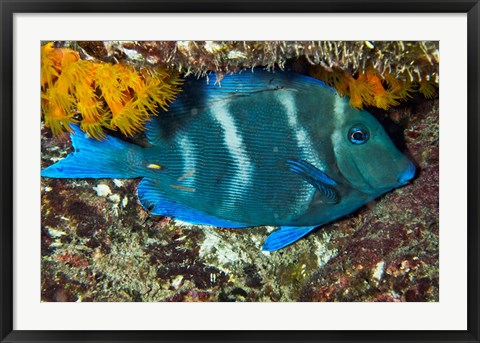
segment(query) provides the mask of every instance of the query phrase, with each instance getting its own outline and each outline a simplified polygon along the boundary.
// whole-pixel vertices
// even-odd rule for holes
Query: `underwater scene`
[[[42,41],[41,48],[41,301],[52,302],[439,302],[439,45],[435,41]]]

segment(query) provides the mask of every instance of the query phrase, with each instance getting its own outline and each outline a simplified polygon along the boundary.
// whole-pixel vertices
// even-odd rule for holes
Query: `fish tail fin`
[[[72,125],[74,132],[70,134],[74,151],[65,158],[46,168],[41,171],[41,176],[52,178],[133,178],[143,176],[141,167],[143,159],[143,152],[141,147],[132,144],[113,137],[109,136],[104,140],[100,141],[90,138],[76,126]]]

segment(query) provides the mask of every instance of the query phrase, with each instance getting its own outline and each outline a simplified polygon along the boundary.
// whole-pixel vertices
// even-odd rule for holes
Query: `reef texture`
[[[60,45],[64,45],[80,51],[85,59],[97,59],[108,62],[123,62],[141,67],[162,65],[166,67],[176,69],[180,72],[200,76],[212,71],[219,73],[234,72],[242,69],[262,66],[270,69],[276,67],[283,69],[288,60],[303,57],[312,65],[320,65],[326,68],[338,68],[352,72],[364,72],[371,65],[382,74],[388,71],[398,77],[404,77],[408,75],[410,79],[420,81],[425,77],[433,77],[438,84],[438,65],[439,59],[438,42],[428,41],[294,41],[116,41],[59,42]]]
[[[152,216],[143,210],[136,198],[136,186],[140,180],[84,179],[41,179],[41,207],[42,301],[359,301],[439,301],[439,126],[438,99],[426,99],[417,92],[409,101],[385,111],[371,109],[378,119],[386,122],[392,136],[401,138],[405,149],[418,166],[417,176],[411,183],[387,194],[352,214],[323,227],[292,245],[277,252],[267,253],[261,251],[262,243],[273,227],[242,229],[224,229],[180,223],[165,217]],[[137,57],[143,63],[158,63],[148,57],[163,52],[179,70],[195,73],[208,69],[231,70],[245,64],[237,49],[251,49],[255,42],[224,43],[228,48],[205,43],[195,48],[224,51],[221,56],[232,56],[230,64],[224,60],[204,61],[196,55],[188,57],[181,49],[183,42],[149,42],[151,50],[140,49],[136,42],[78,42],[79,46],[92,58],[122,58],[115,52],[121,48],[136,51],[124,58],[134,62]],[[308,74],[315,67],[305,60],[308,43],[264,43],[255,65],[278,66],[289,56],[304,55],[303,62],[288,62],[286,67],[302,69]],[[67,155],[72,148],[68,136],[53,136],[50,129],[42,126],[42,168]],[[334,56],[339,53],[320,42],[311,45]],[[358,42],[361,51],[373,50],[368,43],[378,48],[381,43]],[[391,43],[391,55],[401,47],[398,43]],[[345,65],[353,64],[342,51]],[[275,48],[278,55],[272,56],[269,51]],[[315,59],[313,52],[307,59]]]

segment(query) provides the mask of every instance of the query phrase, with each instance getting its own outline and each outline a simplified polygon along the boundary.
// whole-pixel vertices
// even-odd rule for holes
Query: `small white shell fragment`
[[[247,58],[247,55],[244,53],[240,51],[237,51],[233,50],[228,53],[228,59],[243,59]]]
[[[131,49],[123,48],[123,52],[128,56],[130,60],[139,60],[143,59],[143,57],[140,53],[135,50]]]
[[[62,236],[66,234],[65,232],[48,227],[48,231],[51,237],[57,238]]]
[[[113,183],[114,183],[116,187],[122,187],[124,185],[124,181],[123,181],[119,179],[113,179]]]
[[[385,262],[383,261],[376,263],[376,267],[373,274],[373,278],[378,281],[382,279],[384,272],[384,270]]]
[[[92,188],[97,192],[98,197],[99,196],[103,196],[105,197],[111,194],[113,194],[112,193],[108,185],[104,184],[99,184],[95,187]]]
[[[173,288],[176,289],[178,289],[180,286],[183,280],[183,276],[181,275],[177,275],[172,281],[171,283]]]
[[[220,51],[224,48],[224,45],[211,41],[206,41],[204,45],[204,49],[206,50],[210,53],[216,53]]]
[[[51,248],[57,248],[62,246],[63,244],[60,239],[55,239],[50,245]]]
[[[112,194],[114,195],[110,195],[108,198],[109,200],[113,202],[118,203],[120,202],[120,196],[117,194]]]

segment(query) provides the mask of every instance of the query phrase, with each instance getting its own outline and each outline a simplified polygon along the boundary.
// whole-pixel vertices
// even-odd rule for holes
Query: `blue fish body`
[[[71,137],[75,151],[64,159],[42,171],[42,176],[54,178],[143,178],[138,187],[138,198],[143,207],[152,214],[168,216],[192,223],[230,228],[239,228],[264,225],[281,227],[269,236],[263,245],[264,250],[276,250],[291,244],[319,226],[350,213],[380,195],[407,183],[415,175],[415,168],[411,161],[395,147],[378,121],[369,112],[356,110],[349,106],[347,100],[318,80],[290,72],[255,71],[225,76],[220,85],[208,84],[205,79],[186,81],[184,90],[172,104],[169,110],[148,122],[146,133],[151,146],[145,148],[111,137],[101,141],[92,140],[76,127]]]

